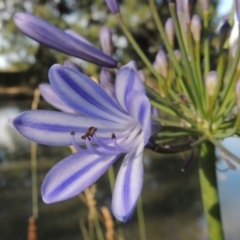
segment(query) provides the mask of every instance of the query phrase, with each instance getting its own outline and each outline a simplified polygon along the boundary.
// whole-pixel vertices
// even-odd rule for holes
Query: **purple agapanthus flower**
[[[80,58],[99,65],[105,67],[113,68],[117,66],[117,61],[111,57],[104,53],[99,49],[94,46],[82,36],[71,30],[64,31],[60,29],[48,22],[42,19],[31,14],[25,13],[14,13],[14,20],[16,25],[24,34],[42,44],[56,50],[72,56]]]
[[[119,1],[117,0],[105,0],[106,4],[107,4],[110,11],[114,14],[115,14],[119,13],[120,9],[119,8]]]
[[[142,189],[143,181],[143,165],[142,161],[144,146],[148,143],[151,133],[151,107],[148,99],[146,95],[143,83],[137,72],[134,62],[130,62],[119,70],[116,77],[115,86],[115,95],[109,95],[101,85],[96,83],[81,72],[71,68],[57,64],[51,67],[49,71],[49,76],[51,89],[62,102],[70,108],[77,112],[84,114],[82,115],[61,112],[37,110],[24,112],[12,120],[13,125],[22,135],[31,140],[43,144],[59,146],[72,145],[76,148],[77,152],[57,163],[47,174],[42,185],[42,195],[44,202],[49,203],[61,201],[76,196],[92,184],[123,154],[126,154],[117,176],[113,194],[112,205],[112,211],[116,218],[124,222],[129,220],[133,212]]]

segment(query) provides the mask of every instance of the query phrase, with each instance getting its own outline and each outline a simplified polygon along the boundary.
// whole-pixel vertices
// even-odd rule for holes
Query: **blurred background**
[[[79,33],[99,48],[99,31],[104,24],[112,30],[115,49],[114,57],[124,64],[132,59],[136,60],[139,68],[145,68],[123,35],[114,16],[109,11],[103,0],[31,0],[0,0],[0,240],[21,240],[28,239],[28,220],[32,213],[31,147],[30,142],[19,135],[11,126],[7,120],[23,111],[31,109],[34,93],[39,83],[48,82],[47,73],[50,66],[56,62],[61,63],[65,60],[69,59],[80,65],[87,75],[98,78],[100,68],[95,65],[68,56],[49,49],[24,36],[15,26],[12,17],[15,12],[30,12],[47,20],[61,28],[66,29],[71,28]],[[198,181],[198,162],[195,158],[185,172],[180,171],[190,153],[175,155],[164,155],[156,154],[146,151],[144,159],[145,173],[142,201],[147,239],[154,240],[203,240],[207,239],[207,231],[202,209],[200,189]],[[83,225],[89,228],[88,213],[89,209],[81,196],[59,203],[47,205],[43,203],[40,194],[40,187],[43,179],[48,170],[57,162],[71,153],[69,148],[52,147],[39,145],[37,149],[38,203],[37,235],[39,240],[66,240],[85,239],[83,233]],[[219,160],[217,167],[221,204],[226,240],[239,240],[240,232],[239,224],[240,210],[240,173],[239,168],[230,171],[218,152]],[[137,1],[138,0],[127,1],[121,0],[121,10],[125,21],[139,44],[149,58],[153,62],[156,54],[161,46],[161,41],[149,10],[147,0]],[[97,190],[94,196],[96,203],[95,208],[100,211],[101,207],[105,206],[110,209],[111,201],[111,190],[107,173],[98,181],[96,186]],[[217,29],[218,24],[227,17],[231,9],[233,1],[227,0],[213,1],[212,14],[215,18],[211,26]],[[121,239],[131,240],[140,239],[137,213],[129,224],[116,224],[116,228],[121,230]],[[167,1],[157,0],[159,13],[164,23],[169,15]],[[227,139],[225,144],[239,155],[238,151],[240,143],[239,139]],[[41,98],[38,105],[38,109],[53,109]],[[120,160],[113,166],[116,174],[121,161]]]

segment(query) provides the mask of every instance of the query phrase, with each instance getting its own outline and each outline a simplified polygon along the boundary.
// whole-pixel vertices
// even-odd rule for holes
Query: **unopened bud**
[[[112,34],[109,29],[109,28],[105,26],[101,28],[99,36],[102,49],[104,53],[110,56],[112,56],[113,50]]]
[[[240,0],[235,0],[236,4],[236,13],[238,22],[240,22]]]
[[[182,58],[181,53],[181,51],[177,49],[173,51],[175,52],[174,53],[176,58],[180,63],[181,60],[181,56]]]
[[[201,37],[201,32],[202,26],[200,17],[198,15],[194,15],[192,18],[191,25],[191,30],[193,38],[195,42],[199,41]]]
[[[168,70],[168,59],[166,53],[165,54],[164,50],[160,50],[157,54],[155,60],[154,64],[153,64],[155,69],[165,78],[167,78]]]
[[[106,68],[102,68],[100,73],[100,77],[99,81],[100,79],[100,84],[107,84],[112,83],[112,77],[110,71]]]
[[[216,71],[212,71],[208,73],[205,78],[205,83],[209,96],[213,96],[216,90],[217,85],[218,81],[218,76]]]
[[[120,12],[119,5],[119,1],[117,0],[105,0],[106,4],[107,4],[110,11],[114,14],[116,14]]]
[[[239,110],[240,108],[240,77],[237,81],[235,90],[236,90],[237,104]]]
[[[173,20],[172,18],[168,18],[165,24],[165,31],[168,39],[171,45],[173,45],[174,41],[174,37],[175,33],[174,28]]]
[[[190,11],[190,7],[189,0],[182,0],[183,2],[184,16],[184,18],[185,24],[189,24],[191,20]]]
[[[229,37],[231,32],[231,26],[227,20],[226,20],[221,27],[219,33],[219,49],[222,49],[226,41]]]
[[[210,4],[210,0],[199,0],[199,2],[201,6],[203,12],[205,12],[209,10]]]
[[[184,4],[183,0],[176,0],[177,13],[180,14],[184,12]]]

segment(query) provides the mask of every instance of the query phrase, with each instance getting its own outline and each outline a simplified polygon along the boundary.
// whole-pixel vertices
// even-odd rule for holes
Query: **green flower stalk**
[[[221,144],[222,139],[235,135],[240,135],[240,114],[234,111],[236,104],[240,109],[240,79],[239,65],[240,49],[239,38],[233,56],[225,54],[229,46],[225,43],[229,40],[231,25],[225,20],[217,36],[215,30],[210,29],[210,0],[198,0],[202,10],[202,15],[194,15],[195,1],[168,1],[170,16],[164,24],[157,12],[156,1],[149,0],[150,9],[160,35],[167,52],[159,52],[153,65],[154,69],[149,66],[149,62],[123,21],[124,17],[119,13],[117,18],[130,43],[136,51],[158,83],[159,89],[152,89],[146,86],[152,105],[166,114],[166,119],[152,117],[163,124],[161,131],[154,136],[148,146],[153,151],[166,154],[186,151],[199,147],[199,169],[200,181],[203,197],[203,204],[209,231],[210,240],[223,240],[223,233],[216,180],[214,148],[218,148],[227,156],[240,163],[240,160]],[[190,135],[192,140],[181,145],[177,145],[175,141]],[[239,4],[237,0],[237,15],[240,16]],[[215,39],[218,39],[218,45],[212,43]],[[212,216],[211,207],[215,212],[215,217]],[[215,38],[208,38],[212,34]],[[237,92],[234,94],[234,87]],[[176,45],[180,49],[175,49]]]

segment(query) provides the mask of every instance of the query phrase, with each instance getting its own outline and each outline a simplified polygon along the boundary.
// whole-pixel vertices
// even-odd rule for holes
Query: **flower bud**
[[[237,81],[235,90],[236,90],[237,104],[239,110],[240,108],[240,77]]]
[[[99,36],[102,49],[104,53],[110,56],[112,56],[113,52],[113,45],[112,38],[112,34],[109,29],[109,28],[105,26],[101,28]]]
[[[100,84],[107,84],[112,83],[112,77],[110,71],[106,68],[102,68],[100,74]]]
[[[192,18],[191,25],[191,30],[193,38],[195,42],[200,41],[201,33],[202,26],[200,17],[198,15],[194,15]]]
[[[183,0],[176,0],[177,13],[179,14],[184,12],[184,4]]]
[[[210,4],[210,0],[199,0],[199,2],[201,6],[203,12],[205,12],[209,10]]]
[[[236,0],[235,3],[236,1],[236,13],[238,22],[240,22],[240,0]]]
[[[219,49],[222,49],[226,41],[229,37],[231,32],[231,26],[227,20],[226,20],[221,27],[219,33]]]
[[[155,60],[154,64],[153,64],[155,69],[165,78],[167,78],[168,72],[168,59],[166,53],[165,54],[164,50],[160,50],[157,54]]]
[[[190,11],[190,4],[189,0],[182,0],[183,3],[184,17],[185,24],[189,24],[191,20]]]
[[[119,8],[119,4],[118,0],[105,0],[106,4],[107,4],[110,11],[114,14],[115,14],[119,13],[120,9]]]
[[[179,49],[175,49],[177,50],[174,50],[174,53],[176,58],[180,63],[181,59],[181,51]]]
[[[217,85],[218,81],[218,76],[216,71],[212,71],[208,73],[205,78],[205,83],[209,96],[213,96],[216,90]]]
[[[51,24],[44,20],[31,14],[25,13],[14,13],[14,20],[17,27],[26,35],[36,41],[48,47],[69,55],[83,59],[101,66],[106,67],[113,68],[117,66],[118,62],[111,57],[105,54],[100,50],[92,45],[87,40],[80,36],[72,31],[64,31]]]
[[[174,41],[174,37],[175,33],[174,28],[173,20],[172,18],[168,18],[165,24],[165,31],[168,39],[171,45],[173,45]]]

